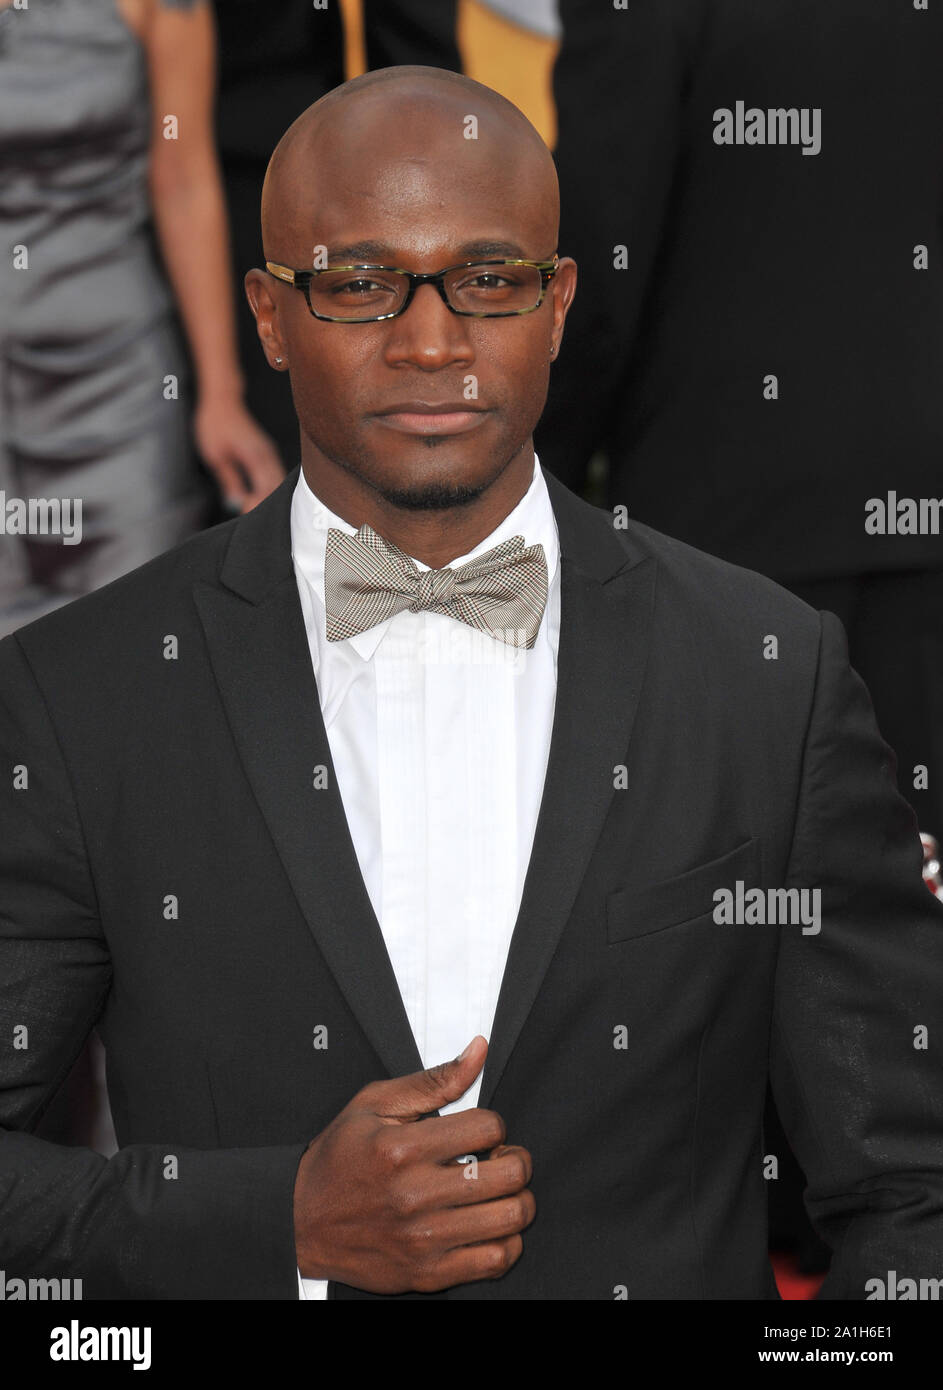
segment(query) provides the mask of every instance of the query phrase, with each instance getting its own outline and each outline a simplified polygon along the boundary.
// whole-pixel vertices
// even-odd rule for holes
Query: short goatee
[[[445,510],[467,505],[479,497],[484,490],[484,485],[468,485],[441,483],[432,483],[412,488],[377,487],[377,491],[391,505],[401,509],[416,511],[423,510]]]

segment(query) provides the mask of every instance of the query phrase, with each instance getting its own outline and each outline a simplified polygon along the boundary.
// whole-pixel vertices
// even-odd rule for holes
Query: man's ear
[[[244,276],[244,286],[248,302],[256,322],[257,333],[270,366],[277,370],[285,370],[287,366],[287,350],[281,331],[278,302],[272,292],[273,288],[271,278],[259,268],[252,268]]]
[[[577,264],[572,257],[562,257],[559,262],[557,271],[552,281],[553,337],[556,352],[559,348],[562,338],[565,319],[575,294],[577,282]]]

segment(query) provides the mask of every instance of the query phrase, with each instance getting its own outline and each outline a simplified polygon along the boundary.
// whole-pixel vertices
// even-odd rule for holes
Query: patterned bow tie
[[[325,565],[326,638],[336,642],[365,631],[405,608],[414,613],[423,609],[449,616],[512,646],[533,648],[547,599],[548,581],[546,558],[542,544],[525,547],[523,535],[513,536],[460,567],[421,571],[408,555],[364,524],[354,536],[332,527],[328,529]]]

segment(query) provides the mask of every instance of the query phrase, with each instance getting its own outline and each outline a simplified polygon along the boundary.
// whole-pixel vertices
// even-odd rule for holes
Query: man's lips
[[[469,407],[466,402],[445,402],[437,404],[415,401],[408,401],[393,406],[385,411],[376,413],[375,418],[390,428],[409,433],[433,435],[444,435],[464,433],[477,427],[490,411],[480,407]]]

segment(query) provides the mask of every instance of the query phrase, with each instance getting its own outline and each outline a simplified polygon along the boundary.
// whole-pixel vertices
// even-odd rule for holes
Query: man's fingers
[[[466,1207],[457,1207],[436,1213],[427,1221],[434,1241],[452,1248],[493,1240],[501,1240],[524,1231],[533,1220],[536,1213],[536,1201],[531,1191],[525,1188],[515,1195]]]
[[[530,1155],[524,1149],[510,1148],[507,1153],[496,1159],[472,1160],[438,1165],[438,1171],[428,1178],[426,1188],[431,1205],[442,1208],[488,1202],[499,1198],[516,1194],[528,1186],[532,1170]]]
[[[441,1116],[430,1116],[405,1129],[399,1125],[390,1126],[391,1134],[382,1136],[394,1145],[400,1140],[409,1145],[409,1152],[418,1160],[424,1159],[440,1163],[449,1163],[458,1158],[479,1153],[489,1153],[494,1147],[502,1145],[506,1137],[506,1128],[502,1118],[496,1111],[474,1108]]]
[[[518,1156],[524,1164],[526,1175],[524,1182],[526,1186],[530,1183],[533,1173],[532,1157],[527,1149],[519,1145],[510,1145],[502,1143],[492,1149],[488,1157],[491,1160],[506,1158],[510,1155]]]
[[[421,1291],[436,1291],[459,1284],[502,1277],[518,1260],[523,1250],[523,1242],[520,1234],[513,1234],[505,1239],[458,1247],[449,1251],[435,1263],[434,1267],[422,1281]]]
[[[406,1122],[417,1119],[461,1097],[470,1087],[482,1069],[487,1051],[487,1042],[479,1034],[467,1047],[464,1054],[458,1058],[409,1075],[369,1084],[358,1095],[358,1108],[366,1108],[381,1117]]]
[[[420,1165],[427,1181],[435,1177],[437,1167],[455,1168],[457,1159],[475,1155],[479,1151],[487,1151],[504,1140],[505,1134],[504,1120],[496,1112],[476,1109],[444,1117],[435,1116],[413,1123],[389,1122],[379,1127],[374,1137],[377,1158],[382,1167],[390,1174]]]
[[[530,1168],[529,1157],[523,1149],[519,1154],[513,1151],[496,1160],[422,1164],[419,1168],[405,1169],[400,1179],[393,1178],[390,1194],[393,1208],[405,1218],[435,1217],[452,1209],[467,1208],[517,1196],[526,1190]]]

